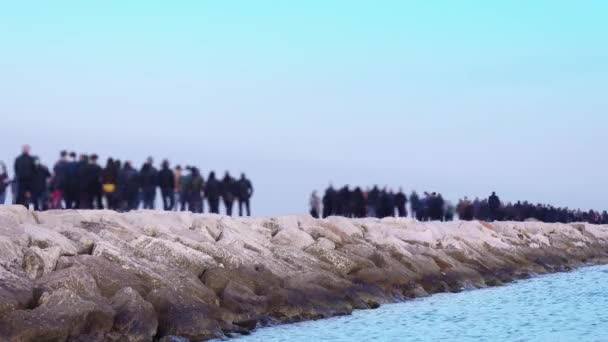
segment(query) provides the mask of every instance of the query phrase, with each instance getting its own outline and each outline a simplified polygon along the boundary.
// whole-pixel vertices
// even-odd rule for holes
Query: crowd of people
[[[351,190],[348,185],[336,190],[331,184],[321,199],[314,190],[310,198],[310,214],[314,217],[343,216],[356,218],[369,217],[383,218],[395,216],[408,217],[408,201],[412,217],[422,221],[436,220],[445,221],[454,220],[454,206],[449,202],[444,200],[441,194],[424,192],[424,196],[420,196],[414,191],[408,197],[401,188],[396,192],[386,188],[381,189],[377,186],[363,190],[360,186]]]
[[[211,171],[206,180],[197,167],[187,166],[183,168],[179,165],[172,168],[168,160],[162,161],[160,169],[156,168],[150,156],[139,170],[129,161],[122,162],[118,159],[108,158],[104,168],[99,164],[97,154],[82,154],[78,156],[75,152],[62,151],[54,167],[50,169],[42,163],[39,158],[31,155],[29,146],[25,145],[14,163],[14,179],[10,180],[5,163],[0,163],[0,205],[5,203],[7,190],[11,189],[13,196],[13,203],[31,207],[35,210],[60,209],[110,209],[118,211],[126,211],[138,209],[154,209],[159,188],[163,210],[190,211],[203,214],[205,208],[204,203],[208,203],[210,213],[220,213],[220,203],[223,204],[225,214],[232,215],[234,204],[238,202],[238,212],[240,216],[251,215],[250,200],[253,194],[252,182],[243,173],[239,179],[233,178],[227,171],[221,180]]]
[[[503,203],[494,191],[488,198],[470,200],[466,197],[460,200],[456,206],[444,199],[440,193],[432,192],[424,192],[422,196],[414,191],[408,197],[401,188],[396,192],[386,188],[381,189],[377,186],[363,190],[359,187],[351,189],[347,186],[337,189],[330,185],[321,199],[316,191],[313,191],[309,199],[310,213],[313,217],[343,216],[356,218],[369,217],[381,218],[388,217],[411,217],[421,221],[451,221],[457,218],[461,220],[500,221],[517,221],[534,220],[551,223],[586,222],[596,224],[608,224],[608,212],[574,210],[563,207],[556,207],[544,204],[533,204],[526,201],[511,202]],[[410,211],[408,212],[408,202]]]

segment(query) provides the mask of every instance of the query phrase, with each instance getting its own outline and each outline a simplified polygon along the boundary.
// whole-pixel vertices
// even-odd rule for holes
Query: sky
[[[527,200],[585,209],[608,209],[605,193],[607,188],[608,66],[608,1],[525,0],[495,1],[451,0],[371,1],[343,0],[271,1],[267,0],[167,1],[0,1],[0,159],[11,164],[24,142],[32,145],[33,152],[50,166],[61,148],[141,163],[149,155],[175,163],[199,165],[203,172],[246,172],[256,187],[252,207],[254,215],[280,215],[306,212],[310,191],[343,184],[438,191],[453,202],[464,195],[484,197],[496,190],[504,201]]]

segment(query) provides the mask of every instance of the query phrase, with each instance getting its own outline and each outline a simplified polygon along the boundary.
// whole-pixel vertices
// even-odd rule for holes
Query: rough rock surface
[[[108,211],[64,211],[32,212],[18,206],[0,206],[0,341],[197,341],[235,333],[245,333],[261,325],[321,318],[351,313],[355,309],[374,308],[381,304],[437,293],[497,285],[536,274],[566,270],[587,263],[605,263],[608,259],[608,227],[585,224],[547,224],[536,222],[473,222],[423,223],[407,219],[350,219],[333,217],[320,221],[305,215],[270,218],[232,218],[215,215],[138,211],[124,214]]]

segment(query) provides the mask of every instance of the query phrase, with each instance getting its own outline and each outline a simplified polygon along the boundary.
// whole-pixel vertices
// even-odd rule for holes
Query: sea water
[[[356,311],[353,315],[322,320],[277,326],[259,329],[250,335],[237,338],[237,342],[256,341],[274,342],[355,341],[577,341],[608,341],[608,266],[584,267],[571,272],[540,276],[498,287],[475,290],[454,294],[441,294],[396,304],[385,305],[375,310]]]

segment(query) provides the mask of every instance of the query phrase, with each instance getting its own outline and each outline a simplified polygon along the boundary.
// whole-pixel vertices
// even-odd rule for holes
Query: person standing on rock
[[[142,167],[142,168],[139,174],[141,189],[143,197],[143,208],[153,210],[155,206],[156,190],[158,183],[158,173],[156,169],[153,165],[153,161],[152,157],[149,157]]]
[[[172,211],[174,207],[175,203],[175,195],[174,191],[175,187],[175,177],[174,172],[170,169],[170,165],[168,160],[164,160],[158,175],[159,185],[160,186],[163,205],[163,209],[166,211]]]
[[[55,194],[53,197],[57,198],[58,196],[59,200],[54,206],[57,210],[61,208],[61,201],[64,200],[67,183],[67,179],[68,155],[67,151],[64,150],[60,152],[60,158],[55,164],[53,168],[53,176],[52,187]]]
[[[204,209],[203,206],[203,202],[204,180],[199,171],[196,167],[191,167],[191,174],[188,182],[186,186],[187,197],[189,201],[189,210],[194,213],[203,213]]]
[[[139,184],[138,174],[136,170],[131,166],[131,162],[127,161],[119,174],[119,181],[118,181],[123,204],[121,205],[123,209],[127,211],[134,210],[138,209],[139,204],[138,200]]]
[[[35,176],[35,163],[34,159],[30,154],[30,146],[25,144],[22,148],[22,154],[16,158],[14,165],[15,178],[17,183],[17,195],[16,204],[20,204],[28,207],[32,196],[32,189]]]
[[[215,172],[210,172],[208,180],[205,188],[205,192],[209,206],[210,213],[219,214],[219,201],[221,194],[221,187],[220,182],[216,179]]]
[[[250,199],[253,194],[253,188],[252,184],[250,180],[246,178],[245,173],[241,173],[241,178],[236,182],[238,204],[239,208],[239,216],[243,216],[243,205],[246,210],[247,216],[251,216],[250,205]]]
[[[410,204],[411,214],[412,218],[417,219],[419,218],[421,206],[420,199],[416,191],[412,191],[411,195],[410,196]]]
[[[89,160],[89,164],[87,167],[87,176],[89,191],[89,195],[91,200],[92,206],[91,208],[98,209],[102,209],[104,208],[102,199],[103,193],[101,178],[102,170],[98,163],[98,157],[96,154],[92,154]]]
[[[368,192],[367,203],[367,216],[370,217],[379,217],[378,213],[380,196],[380,191],[377,185],[374,185],[374,186],[371,191]]]
[[[115,162],[113,158],[108,158],[106,164],[105,168],[101,171],[101,181],[103,193],[106,199],[106,203],[108,208],[114,210],[118,209],[118,193],[117,189],[118,187],[117,183],[118,179],[119,165],[117,165],[117,161]]]
[[[34,206],[34,210],[39,211],[48,209],[48,202],[49,196],[48,189],[48,180],[50,179],[51,175],[47,167],[40,162],[39,158],[35,157],[34,159],[35,163],[35,167],[34,180],[32,186],[32,202]]]
[[[492,194],[488,199],[489,217],[490,221],[495,221],[500,219],[500,211],[501,203],[499,198],[494,191]]]
[[[78,203],[76,207],[79,209],[92,209],[92,198],[91,194],[90,189],[91,169],[89,165],[89,155],[81,154],[77,165],[78,197]]]
[[[227,171],[221,183],[221,195],[225,208],[227,216],[232,216],[232,212],[236,193],[235,188],[235,183],[234,179],[230,175],[228,171]]]
[[[79,193],[78,188],[79,184],[78,179],[78,163],[75,152],[70,152],[68,161],[65,167],[65,178],[64,199],[65,209],[73,209],[77,208],[78,202],[78,195]]]
[[[399,217],[406,217],[407,215],[407,197],[403,191],[400,187],[398,192],[395,196],[395,205],[396,205]]]
[[[182,179],[182,169],[181,165],[177,165],[174,169],[174,173],[173,171],[174,177],[173,185],[174,197],[174,205],[173,210],[178,211],[179,211],[181,207],[185,206],[185,202],[182,202],[181,177]]]
[[[331,184],[330,184],[328,188],[326,190],[323,199],[322,198],[323,204],[323,213],[322,217],[325,218],[334,215],[337,208],[337,193]]]
[[[320,208],[320,199],[318,195],[316,190],[314,190],[311,195],[310,198],[309,202],[310,208],[310,215],[314,218],[319,218]]]
[[[0,205],[4,205],[6,200],[6,192],[10,182],[6,166],[3,161],[2,163],[0,160]]]

